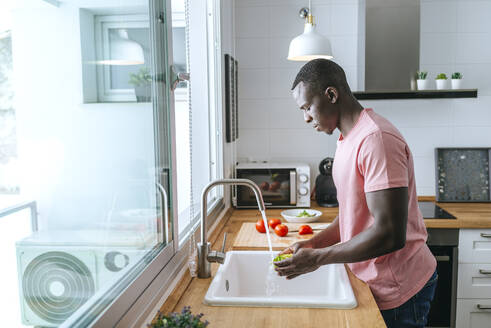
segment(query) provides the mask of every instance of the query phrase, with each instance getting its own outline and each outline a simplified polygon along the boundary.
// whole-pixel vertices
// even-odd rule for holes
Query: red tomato
[[[265,191],[268,191],[269,189],[269,183],[267,182],[263,182],[260,184],[260,188]]]
[[[278,224],[274,229],[275,233],[280,237],[283,237],[287,235],[288,233],[288,228],[287,226],[283,224]]]
[[[275,181],[271,183],[269,187],[269,191],[275,191],[279,189],[281,185],[282,184],[278,181]]]
[[[299,235],[310,234],[314,233],[313,232],[312,228],[308,225],[302,225],[301,227],[300,225],[299,231]]]
[[[261,233],[265,233],[266,231],[266,229],[264,223],[262,219],[261,219],[257,221],[255,226],[257,231]]]
[[[273,218],[268,221],[269,228],[273,229],[279,224],[281,224],[281,220],[277,218]]]

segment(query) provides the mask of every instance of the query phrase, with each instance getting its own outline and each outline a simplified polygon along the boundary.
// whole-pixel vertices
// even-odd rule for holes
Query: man
[[[388,327],[424,327],[436,286],[436,261],[426,244],[427,233],[421,213],[418,207],[412,155],[408,146],[399,131],[388,121],[370,109],[364,109],[351,93],[343,69],[334,62],[323,59],[315,59],[302,66],[293,84],[293,97],[304,115],[305,122],[312,124],[317,131],[332,134],[337,127],[341,133],[337,143],[333,171],[339,205],[339,213],[330,226],[309,240],[297,242],[281,253],[293,253],[292,257],[278,263],[276,269],[279,275],[291,279],[330,263],[346,263],[354,274],[369,285]]]

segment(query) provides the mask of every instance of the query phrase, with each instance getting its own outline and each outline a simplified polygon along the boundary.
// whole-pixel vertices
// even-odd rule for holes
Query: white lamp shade
[[[318,58],[333,59],[331,45],[328,39],[316,32],[315,26],[307,22],[305,25],[304,33],[294,38],[290,43],[288,56],[287,60],[298,61],[309,61]]]
[[[116,36],[110,39],[110,48],[109,46],[110,54],[109,53],[110,59],[106,60],[99,61],[99,64],[112,65],[119,65],[123,66],[130,65],[137,65],[144,64],[144,55],[143,50],[140,44],[128,38],[127,30],[119,30]]]

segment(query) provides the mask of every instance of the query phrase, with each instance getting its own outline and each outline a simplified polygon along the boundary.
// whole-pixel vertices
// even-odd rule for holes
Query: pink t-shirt
[[[413,158],[409,148],[401,134],[389,121],[377,114],[371,109],[363,109],[357,122],[347,136],[341,135],[338,140],[333,169],[333,175],[339,203],[339,222],[341,242],[346,242],[373,225],[374,219],[368,208],[365,193],[396,187],[408,187],[408,215],[405,247],[397,251],[366,261],[348,264],[354,274],[369,285],[380,310],[390,309],[400,306],[417,293],[429,279],[435,270],[436,261],[426,244],[427,234],[423,218],[418,206],[415,182]]]

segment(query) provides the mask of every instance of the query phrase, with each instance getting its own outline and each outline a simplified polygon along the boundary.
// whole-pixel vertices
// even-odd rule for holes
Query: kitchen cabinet
[[[491,320],[491,229],[461,229],[459,233],[459,264],[458,275],[456,327],[482,328],[488,327]]]
[[[490,327],[491,319],[491,310],[480,309],[477,307],[487,307],[491,309],[491,299],[457,299],[457,314],[456,327],[461,328],[486,328]]]

